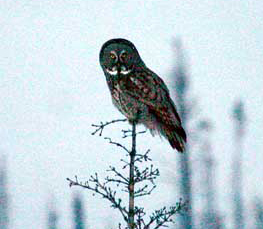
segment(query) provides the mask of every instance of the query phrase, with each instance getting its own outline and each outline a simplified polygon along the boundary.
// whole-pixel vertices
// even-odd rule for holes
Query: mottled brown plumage
[[[108,85],[111,93],[113,104],[127,117],[130,122],[135,121],[144,125],[149,129],[152,134],[158,133],[167,138],[172,147],[177,149],[178,151],[183,152],[185,147],[186,135],[184,130],[181,125],[181,121],[174,104],[170,97],[168,89],[162,79],[149,69],[146,66],[140,57],[138,52],[132,43],[124,39],[113,39],[106,42],[102,47],[100,54],[100,63],[105,74]]]

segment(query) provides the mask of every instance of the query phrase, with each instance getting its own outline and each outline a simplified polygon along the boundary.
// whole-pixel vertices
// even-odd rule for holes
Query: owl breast
[[[128,120],[131,121],[135,121],[140,122],[140,119],[142,119],[142,114],[148,113],[148,107],[144,104],[128,94],[127,91],[127,82],[121,81],[117,82],[119,83],[113,84],[113,86],[111,91],[112,99],[113,103],[123,115],[125,115]]]

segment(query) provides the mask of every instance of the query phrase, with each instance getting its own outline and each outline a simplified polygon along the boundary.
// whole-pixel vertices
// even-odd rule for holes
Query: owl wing
[[[141,71],[139,71],[127,78],[126,87],[125,92],[139,101],[147,105],[149,109],[149,113],[153,115],[158,123],[156,124],[157,131],[167,138],[173,148],[175,148],[181,152],[184,150],[184,144],[186,141],[186,135],[184,130],[181,125],[181,121],[176,109],[175,105],[170,97],[168,89],[162,79],[152,71],[148,69]]]

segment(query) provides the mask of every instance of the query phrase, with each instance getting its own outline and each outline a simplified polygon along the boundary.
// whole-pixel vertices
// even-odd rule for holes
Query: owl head
[[[100,52],[100,63],[102,68],[106,75],[117,76],[122,76],[129,75],[134,70],[135,66],[137,67],[141,65],[143,66],[144,64],[140,57],[138,52],[133,43],[125,39],[119,38],[115,39],[112,39],[103,44],[103,45]]]

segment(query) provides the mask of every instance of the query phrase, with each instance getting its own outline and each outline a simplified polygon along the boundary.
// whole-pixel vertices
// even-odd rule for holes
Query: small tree
[[[156,187],[155,180],[160,175],[159,170],[149,163],[151,159],[149,156],[150,149],[143,153],[136,152],[136,139],[137,135],[145,133],[145,131],[140,132],[136,132],[136,124],[132,122],[132,130],[122,130],[123,138],[131,137],[132,141],[131,150],[118,142],[113,141],[110,137],[105,137],[105,139],[109,141],[109,143],[121,148],[129,160],[121,159],[123,166],[121,170],[120,170],[113,166],[109,166],[108,172],[111,174],[102,180],[97,173],[91,175],[88,181],[84,182],[80,182],[76,175],[74,180],[67,178],[70,186],[80,186],[87,189],[109,201],[114,209],[118,209],[122,217],[126,224],[123,228],[136,229],[149,229],[150,227],[154,229],[167,226],[167,224],[174,221],[172,217],[186,206],[181,200],[174,206],[168,207],[163,207],[149,215],[148,221],[146,218],[146,213],[143,206],[135,205],[135,199],[151,194]],[[117,122],[125,122],[127,119],[118,119],[92,126],[96,128],[92,135],[98,133],[101,137],[105,127]],[[120,192],[128,193],[129,199],[128,206],[124,205],[122,199],[118,197]],[[119,222],[119,228],[123,227]],[[127,171],[129,175],[127,176]]]

